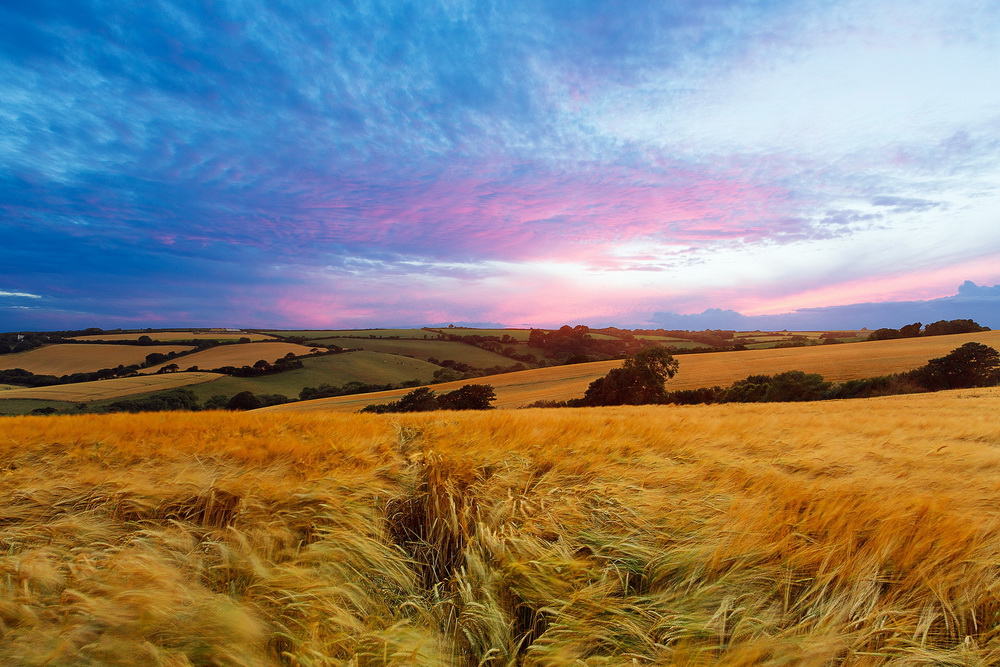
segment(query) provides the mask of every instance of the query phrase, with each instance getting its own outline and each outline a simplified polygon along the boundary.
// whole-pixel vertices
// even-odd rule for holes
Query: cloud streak
[[[42,0],[0,6],[0,282],[0,328],[74,321],[93,324],[156,321],[304,326],[463,320],[530,322],[556,311],[577,322],[589,317],[637,322],[657,311],[699,312],[708,306],[760,312],[866,300],[942,296],[963,280],[997,283],[1000,257],[1000,94],[994,67],[1000,56],[1000,10],[980,3],[913,2],[901,13],[894,3],[742,2],[601,3],[513,0],[495,5],[462,1],[246,4],[235,2],[107,4],[84,0],[71,6]],[[15,312],[12,293],[38,296]]]

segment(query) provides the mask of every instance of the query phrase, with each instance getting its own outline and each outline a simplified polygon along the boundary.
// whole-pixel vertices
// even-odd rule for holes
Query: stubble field
[[[1000,662],[1000,417],[1000,388],[822,403],[367,415],[191,413],[0,418],[0,489],[7,499],[0,517],[0,614],[5,632],[0,658],[4,664],[681,665],[985,665]]]

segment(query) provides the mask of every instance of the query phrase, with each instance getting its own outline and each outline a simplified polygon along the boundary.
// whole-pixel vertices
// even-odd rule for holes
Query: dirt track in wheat
[[[766,665],[997,664],[1000,660],[1000,388],[822,403],[362,415],[326,413],[179,413],[0,418],[0,627],[0,663],[24,665],[114,664],[325,665]]]

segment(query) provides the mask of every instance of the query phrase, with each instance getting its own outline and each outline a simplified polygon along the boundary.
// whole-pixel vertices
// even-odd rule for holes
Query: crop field
[[[144,332],[113,334],[100,334],[75,337],[71,340],[81,340],[85,341],[92,340],[105,341],[128,340],[136,340],[142,336],[147,336],[154,341],[191,340],[215,340],[219,341],[236,340],[243,338],[248,338],[252,341],[265,340],[272,340],[272,336],[254,333],[232,332],[175,331],[161,331],[157,332]]]
[[[220,394],[230,396],[243,391],[251,391],[257,394],[280,394],[293,398],[297,397],[302,388],[309,386],[314,387],[324,384],[340,386],[353,381],[375,384],[399,383],[415,379],[428,383],[440,367],[421,360],[368,351],[360,351],[302,359],[305,368],[254,378],[221,377],[205,384],[189,387],[201,400]]]
[[[433,357],[439,360],[451,360],[482,368],[500,366],[509,367],[517,362],[502,355],[460,342],[434,340],[390,339],[327,338],[322,340],[310,341],[306,344],[326,344],[349,348],[359,348],[371,351],[414,357],[425,360]]]
[[[737,380],[756,374],[774,374],[792,370],[821,374],[828,380],[837,382],[910,370],[925,364],[929,359],[942,356],[966,342],[975,341],[1000,349],[1000,331],[835,345],[679,355],[679,373],[666,384],[670,390],[728,385]],[[495,406],[505,408],[521,407],[542,400],[564,400],[582,396],[589,383],[620,365],[620,360],[526,370],[473,380],[434,385],[435,390],[450,391],[470,382],[486,383],[493,386],[497,396]],[[322,399],[269,408],[265,410],[329,410],[353,412],[369,404],[390,402],[405,394],[406,390]]]
[[[422,329],[365,329],[363,330],[278,330],[263,332],[277,336],[289,336],[304,337],[314,339],[338,337],[368,337],[385,338],[392,337],[422,339],[426,338],[431,339],[437,337],[434,332]]]
[[[0,413],[11,412],[4,407],[10,399],[24,399],[81,402],[86,402],[111,399],[143,393],[184,387],[225,377],[215,373],[203,372],[179,372],[159,375],[120,378],[42,387],[12,389],[0,393]]]
[[[121,345],[55,344],[47,345],[24,352],[0,355],[0,369],[21,368],[34,374],[59,376],[77,373],[91,372],[107,368],[142,363],[147,355],[153,352],[163,353],[188,351],[191,346],[171,345],[143,346]]]
[[[154,373],[166,364],[176,363],[183,369],[196,366],[202,369],[208,369],[229,366],[240,367],[244,365],[251,365],[257,361],[262,359],[268,362],[273,362],[289,353],[296,355],[306,355],[310,353],[310,347],[284,342],[260,342],[258,343],[230,344],[212,348],[141,370],[140,372],[146,374]]]
[[[1000,559],[1000,388],[822,403],[639,407],[381,415],[190,413],[0,418],[0,491],[7,500],[0,510],[0,608],[4,622],[1,664],[506,665],[987,665],[1000,663],[1000,597],[995,566]]]

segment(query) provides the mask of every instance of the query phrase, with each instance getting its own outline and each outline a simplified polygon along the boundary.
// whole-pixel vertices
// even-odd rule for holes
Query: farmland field
[[[229,344],[212,348],[186,356],[175,361],[169,361],[139,371],[145,374],[154,373],[166,364],[173,363],[178,363],[182,369],[197,366],[201,369],[208,369],[226,366],[236,366],[251,365],[257,361],[262,359],[268,362],[273,362],[289,353],[296,355],[308,355],[311,348],[287,342],[261,342],[257,343]]]
[[[0,393],[0,412],[10,412],[3,407],[9,399],[26,399],[83,402],[111,399],[154,391],[173,389],[210,381],[224,376],[215,373],[201,372],[180,372],[158,375],[129,377],[42,387],[12,389]]]
[[[160,331],[156,332],[144,332],[113,334],[113,333],[82,336],[75,337],[71,340],[95,341],[136,340],[142,336],[147,336],[154,341],[191,340],[216,340],[220,341],[237,340],[241,338],[248,338],[252,341],[269,340],[274,337],[255,333],[233,332],[175,331]]]
[[[837,382],[910,370],[919,367],[931,358],[942,356],[966,342],[974,341],[1000,348],[1000,331],[835,345],[679,355],[680,369],[676,377],[667,383],[668,389],[690,389],[715,385],[726,386],[737,380],[756,374],[773,374],[793,370],[822,374],[828,380]],[[520,407],[541,400],[564,400],[582,396],[589,383],[621,364],[620,360],[528,370],[483,378],[476,382],[492,384],[496,391],[496,407]],[[406,389],[362,395],[320,399],[270,408],[265,410],[331,410],[351,412],[372,403],[382,403],[397,399]],[[453,390],[469,382],[459,382],[435,385],[435,390]]]
[[[425,360],[432,358],[440,360],[451,360],[482,368],[497,366],[509,367],[517,362],[502,355],[460,342],[434,340],[390,339],[372,339],[329,338],[321,340],[310,341],[306,344],[327,344],[347,348],[359,348],[372,351],[400,355],[411,356]]]
[[[231,395],[243,391],[251,391],[257,394],[282,394],[294,399],[305,386],[317,387],[322,384],[341,386],[349,382],[361,382],[371,384],[395,384],[416,379],[428,383],[439,367],[421,360],[368,351],[319,356],[303,359],[304,368],[255,378],[221,377],[213,381],[189,388],[202,400],[217,395]]]
[[[822,403],[639,407],[381,415],[185,413],[0,418],[0,493],[10,500],[3,506],[0,594],[4,625],[0,663],[21,665],[64,664],[667,665],[987,665],[1000,663],[1000,594],[995,580],[1000,547],[1000,388]]]
[[[142,363],[147,355],[153,352],[164,353],[192,350],[191,346],[171,345],[142,346],[130,345],[64,344],[47,345],[24,352],[0,355],[0,369],[21,368],[35,374],[60,376],[76,373],[94,372],[101,369]]]

